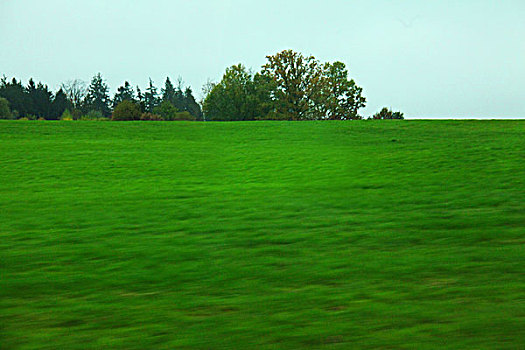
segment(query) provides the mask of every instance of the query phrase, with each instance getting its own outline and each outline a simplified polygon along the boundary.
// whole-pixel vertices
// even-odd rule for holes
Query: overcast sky
[[[100,71],[109,83],[112,94],[125,79],[144,88],[150,76],[159,88],[168,74],[174,81],[179,75],[200,97],[201,87],[209,79],[219,81],[226,67],[239,62],[258,70],[265,61],[265,56],[287,48],[313,55],[323,61],[341,60],[348,65],[351,75],[363,89],[369,104],[362,114],[370,115],[384,105],[404,111],[410,118],[525,118],[525,0],[408,0],[398,1],[364,0],[360,1],[344,0],[272,0],[260,1],[238,0],[155,1],[137,0],[0,0],[0,75],[21,78],[25,84],[31,76],[55,89],[64,81],[76,78],[87,80]]]

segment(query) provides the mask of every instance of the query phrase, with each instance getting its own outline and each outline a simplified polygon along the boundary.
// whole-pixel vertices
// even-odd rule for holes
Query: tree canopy
[[[270,111],[271,107],[270,89],[264,87],[270,83],[269,79],[265,79],[259,74],[253,75],[244,65],[240,64],[227,68],[220,83],[211,85],[209,93],[203,103],[203,110],[207,120],[248,120],[263,119]]]
[[[100,72],[93,76],[89,85],[80,79],[69,80],[61,85],[57,92],[53,93],[46,84],[29,79],[26,86],[14,77],[10,81],[4,75],[0,80],[0,97],[6,99],[10,117],[16,118],[30,118],[60,119],[64,116],[68,119],[106,119],[113,115],[112,119],[119,120],[119,108],[138,109],[140,115],[133,114],[133,120],[198,120],[221,121],[278,120],[341,120],[362,119],[359,111],[366,106],[366,99],[363,95],[363,89],[351,78],[347,66],[342,62],[321,62],[314,57],[290,50],[285,50],[266,57],[266,63],[256,72],[240,63],[227,68],[219,82],[215,83],[209,80],[202,89],[202,99],[198,102],[191,87],[185,85],[180,76],[173,83],[170,77],[166,77],[163,87],[158,89],[150,77],[147,88],[142,89],[126,80],[111,98],[108,85]],[[403,119],[403,113],[384,109],[368,119]],[[2,102],[5,115],[6,104]]]
[[[341,62],[327,63],[322,64],[312,56],[305,56],[291,50],[286,50],[271,56],[267,56],[267,63],[262,66],[261,72],[254,74],[241,64],[227,68],[220,82],[209,86],[203,104],[203,111],[207,120],[244,120],[267,119],[296,120],[313,120],[334,119],[338,120],[355,119],[361,119],[358,113],[359,109],[365,107],[366,100],[362,95],[362,88],[358,87],[353,79],[349,78],[345,64]]]

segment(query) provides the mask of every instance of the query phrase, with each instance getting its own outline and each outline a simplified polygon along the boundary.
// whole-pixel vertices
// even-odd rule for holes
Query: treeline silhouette
[[[135,89],[126,81],[111,98],[109,94],[109,88],[99,72],[92,79],[89,85],[78,79],[69,81],[62,84],[57,92],[53,93],[48,86],[42,83],[35,84],[32,78],[25,87],[16,77],[9,81],[5,76],[0,81],[0,98],[5,100],[0,102],[0,116],[11,119],[43,119],[54,120],[63,119],[67,120],[80,119],[102,120],[111,118],[118,104],[124,101],[131,102],[141,114],[146,113],[152,114],[162,112],[161,107],[168,105],[186,119],[195,120],[202,120],[202,114],[200,106],[197,102],[190,87],[183,88],[181,78],[176,88],[168,77],[165,82],[165,86],[159,92],[150,78],[149,86],[143,92],[138,85]]]
[[[26,87],[16,78],[9,80],[4,76],[0,81],[0,118],[18,119],[81,120],[172,120],[242,121],[251,120],[350,120],[363,119],[358,110],[366,106],[366,99],[362,94],[363,90],[350,77],[345,64],[339,61],[322,63],[312,56],[306,56],[291,50],[286,50],[267,57],[267,63],[262,66],[260,71],[255,73],[241,64],[228,67],[219,83],[208,82],[202,89],[204,98],[201,102],[197,102],[190,87],[184,88],[180,77],[176,87],[168,77],[160,91],[150,78],[148,87],[143,92],[138,85],[134,88],[127,80],[111,98],[108,86],[99,72],[94,76],[89,85],[79,79],[66,82],[54,93],[43,83],[36,84],[31,78]],[[384,108],[368,119],[403,119],[403,114]]]

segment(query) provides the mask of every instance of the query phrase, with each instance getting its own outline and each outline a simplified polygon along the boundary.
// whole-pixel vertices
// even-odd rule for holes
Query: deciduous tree
[[[320,119],[317,113],[316,104],[320,103],[321,86],[320,84],[322,73],[320,63],[312,56],[306,57],[299,53],[290,50],[286,50],[271,56],[267,56],[268,63],[263,66],[262,73],[272,79],[275,83],[272,95],[276,102],[276,112],[286,119],[295,120],[301,120]]]
[[[348,72],[344,63],[340,62],[324,63],[321,84],[321,97],[319,105],[319,114],[322,119],[340,120],[355,119],[363,119],[358,115],[358,110],[366,106],[366,100],[362,95],[362,88],[357,86],[354,80],[348,78]]]
[[[62,84],[61,88],[67,96],[75,109],[80,109],[83,102],[87,93],[87,84],[83,80],[77,79],[73,79],[75,80],[70,80]]]
[[[211,85],[203,103],[203,110],[207,120],[253,120],[263,118],[266,114],[264,104],[269,101],[269,91],[265,91],[264,88],[269,81],[259,74],[254,75],[241,64],[228,67],[221,81],[217,84]]]

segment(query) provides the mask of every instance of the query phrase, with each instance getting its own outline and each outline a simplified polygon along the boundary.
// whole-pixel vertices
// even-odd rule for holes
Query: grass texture
[[[0,348],[5,349],[380,349],[516,349],[525,347],[525,121],[404,121],[181,123],[113,122],[39,122],[1,121],[0,132]]]

